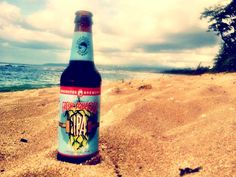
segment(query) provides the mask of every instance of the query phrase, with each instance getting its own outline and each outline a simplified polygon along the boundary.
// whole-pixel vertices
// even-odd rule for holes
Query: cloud
[[[33,40],[29,41],[22,42],[6,40],[5,39],[1,39],[1,38],[0,36],[0,41],[4,46],[4,44],[8,46],[18,47],[20,48],[37,49],[51,50],[52,49],[64,50],[68,50],[69,49],[64,47],[66,46],[57,45],[44,42],[34,41]]]
[[[25,55],[25,60],[28,61],[31,57],[44,59],[43,57],[45,53],[49,54],[51,51],[52,55],[57,56],[53,59],[56,61],[61,61],[58,56],[57,55],[58,50],[68,50],[71,43],[71,40],[59,35],[49,32],[46,30],[40,30],[36,28],[26,21],[26,17],[22,15],[22,11],[16,6],[12,4],[5,2],[0,2],[0,9],[2,9],[0,12],[0,42],[1,46],[0,52],[1,50],[1,56],[0,60],[4,60],[5,61],[11,59],[15,58],[16,62],[20,61],[21,56]],[[45,57],[45,62],[46,60],[49,57]],[[10,52],[11,48],[14,52]]]
[[[8,45],[8,43],[2,43],[2,44],[0,47],[0,61],[16,63],[38,64],[41,64],[49,62],[54,62],[52,63],[59,62],[65,62],[59,58],[57,52],[53,50],[41,50],[29,48],[21,48]]]
[[[172,65],[176,61],[179,66],[190,65],[194,65],[200,61],[207,64],[211,62],[218,49],[217,39],[212,34],[203,32],[207,30],[207,22],[199,19],[201,13],[204,9],[216,3],[215,1],[195,0],[190,1],[182,0],[172,0],[164,1],[148,0],[144,1],[138,0],[119,0],[115,1],[109,0],[103,0],[91,2],[84,0],[70,0],[66,1],[62,0],[44,0],[42,6],[42,2],[31,0],[35,2],[34,10],[26,13],[26,7],[16,5],[3,2],[0,3],[0,8],[6,10],[0,12],[0,35],[2,40],[2,46],[9,47],[17,47],[23,49],[33,49],[29,52],[40,55],[42,51],[47,52],[51,50],[55,54],[57,61],[67,62],[69,57],[69,51],[71,44],[74,26],[74,12],[80,9],[85,9],[93,12],[93,19],[94,23],[93,28],[94,50],[96,63],[101,64],[163,64]],[[40,9],[35,9],[38,5]]]
[[[123,52],[119,49],[115,48],[110,47],[112,48],[101,48],[99,51],[99,52],[104,53],[116,53]]]
[[[46,48],[50,46],[49,50],[53,48],[53,45],[57,50],[58,48],[65,49],[69,49],[68,45],[72,42],[71,41],[60,36],[46,31],[40,31],[24,28],[21,26],[13,24],[9,24],[7,25],[3,25],[1,29],[0,30],[0,38],[16,46],[20,47],[38,48],[36,47],[38,45],[42,46],[44,43],[45,47],[43,48],[48,49]],[[40,49],[42,49],[42,47],[38,47]]]
[[[9,22],[12,23],[12,22],[15,23],[22,20],[21,17],[21,12],[19,8],[18,7],[11,4],[9,4],[6,2],[1,2],[0,5],[1,10],[0,13],[0,23],[1,25],[9,23]]]
[[[166,51],[173,52],[177,52],[185,50],[201,48],[206,47],[214,46],[218,43],[218,39],[214,34],[207,32],[202,29],[197,30],[199,31],[189,30],[187,30],[187,31],[175,34],[167,34],[165,38],[165,41],[161,42],[153,43],[149,43],[139,44],[136,46],[137,50],[141,49],[146,52],[168,52]]]

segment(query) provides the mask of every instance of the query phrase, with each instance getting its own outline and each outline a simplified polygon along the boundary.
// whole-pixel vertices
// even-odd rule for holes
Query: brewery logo
[[[81,96],[82,98],[83,94],[83,90],[78,90],[78,96]]]
[[[78,54],[83,56],[87,54],[88,53],[89,45],[89,40],[84,36],[83,36],[78,39],[76,45],[77,43],[77,52]]]

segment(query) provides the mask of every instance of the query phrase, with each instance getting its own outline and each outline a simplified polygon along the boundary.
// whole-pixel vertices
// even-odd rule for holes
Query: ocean
[[[0,63],[0,92],[4,92],[17,91],[31,89],[50,87],[59,85],[60,79],[61,74],[67,66],[66,64],[50,64],[38,65],[20,64],[16,64]],[[137,67],[131,66],[133,67],[127,66],[96,66],[101,75],[103,80],[124,80],[137,78],[140,79],[144,79],[150,77],[154,77],[164,69],[160,67]]]

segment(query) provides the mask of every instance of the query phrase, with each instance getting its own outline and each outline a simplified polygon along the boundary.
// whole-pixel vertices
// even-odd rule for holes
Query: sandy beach
[[[159,75],[149,80],[132,80],[112,82],[103,82],[102,91],[100,137],[100,148],[101,162],[95,165],[84,164],[80,165],[56,161],[58,115],[59,87],[14,92],[0,93],[0,176],[64,176],[97,177],[176,177],[180,176],[180,169],[202,167],[198,172],[184,175],[194,177],[232,177],[236,175],[236,74],[207,74],[200,76]]]

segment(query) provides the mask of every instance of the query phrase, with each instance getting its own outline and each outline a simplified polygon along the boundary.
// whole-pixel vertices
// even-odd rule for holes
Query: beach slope
[[[23,91],[4,93],[0,93],[0,176],[49,176],[114,177],[128,176],[151,177],[179,177],[182,170],[182,174],[193,172],[191,169],[199,168],[194,172],[185,176],[202,177],[228,177],[236,175],[236,74],[223,74],[211,75],[207,74],[200,76],[159,75],[151,80],[137,80],[113,82],[107,82],[103,84],[102,93],[100,136],[100,148],[101,162],[95,165],[78,165],[56,161],[58,117],[59,87]]]

